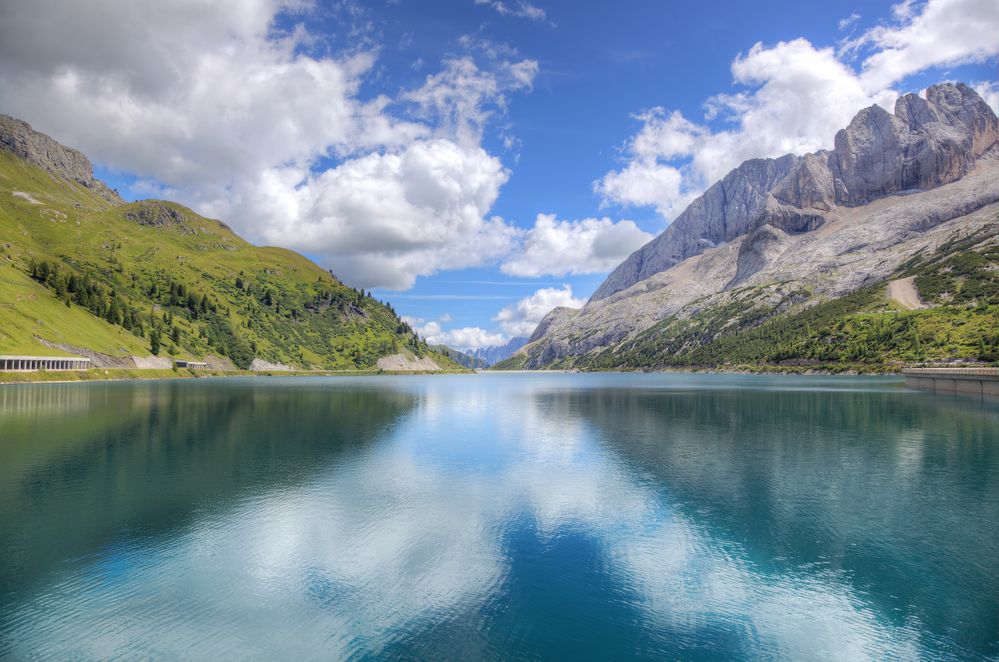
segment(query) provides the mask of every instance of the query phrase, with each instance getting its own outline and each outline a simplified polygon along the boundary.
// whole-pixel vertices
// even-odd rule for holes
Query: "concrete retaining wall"
[[[980,398],[999,399],[999,369],[981,368],[920,368],[902,371],[906,381],[906,385],[911,388],[930,391],[941,394],[960,395]]]

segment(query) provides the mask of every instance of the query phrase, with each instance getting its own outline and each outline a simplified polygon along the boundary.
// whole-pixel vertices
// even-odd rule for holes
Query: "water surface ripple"
[[[275,378],[0,387],[0,657],[19,659],[578,659],[995,659],[999,654],[999,405],[913,393],[891,378],[767,377],[712,375],[546,375],[343,378]]]

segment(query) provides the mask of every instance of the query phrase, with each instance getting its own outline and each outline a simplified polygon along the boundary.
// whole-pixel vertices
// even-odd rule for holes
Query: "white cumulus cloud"
[[[984,60],[999,53],[999,4],[993,0],[930,0],[917,9],[910,0],[895,6],[898,23],[874,27],[849,44],[850,48],[871,47],[876,51],[864,59],[862,77],[865,88],[874,89],[888,86],[912,74],[936,66],[949,66]]]
[[[538,214],[534,226],[527,232],[520,249],[502,263],[501,269],[504,273],[515,276],[534,277],[545,275],[563,276],[567,274],[583,274],[607,271],[613,268],[634,251],[652,239],[652,235],[641,230],[630,220],[614,222],[608,218],[589,218],[581,220],[558,220],[555,214]]]
[[[429,275],[438,270],[468,267],[496,260],[510,251],[518,231],[500,219],[486,216],[508,175],[498,159],[477,146],[464,147],[449,139],[418,140],[399,151],[367,154],[316,175],[301,173],[304,178],[254,190],[248,198],[236,200],[239,210],[248,212],[274,202],[277,206],[269,216],[274,219],[260,229],[264,241],[326,256],[351,283],[363,287],[385,287],[398,290],[410,287],[417,275]],[[294,213],[280,215],[281,208]]]
[[[494,321],[499,323],[504,332],[512,336],[520,336],[527,337],[531,335],[539,322],[553,309],[559,307],[581,308],[585,304],[584,300],[575,298],[570,285],[566,284],[559,288],[541,288],[528,297],[522,299],[512,306],[505,307],[494,317]]]
[[[999,83],[992,81],[985,81],[977,83],[973,86],[976,91],[989,105],[995,112],[999,113]]]

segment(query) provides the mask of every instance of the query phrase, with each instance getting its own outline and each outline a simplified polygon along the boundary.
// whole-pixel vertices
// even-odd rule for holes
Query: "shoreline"
[[[901,376],[905,367],[877,369],[859,369],[855,366],[839,368],[825,368],[802,366],[771,366],[736,366],[729,368],[706,367],[696,366],[649,368],[558,369],[545,369],[483,370],[478,372],[502,374],[530,374],[534,373],[547,374],[557,373],[594,374],[663,374],[673,373],[696,374],[734,374],[778,376],[783,375],[808,376]]]
[[[689,366],[646,368],[572,368],[531,370],[527,369],[495,370],[487,369],[476,371],[482,373],[507,373],[512,374],[551,373],[606,373],[629,374],[633,373],[652,374],[680,373],[691,374],[738,374],[776,376],[785,375],[810,376],[882,376],[903,377],[903,371],[913,368],[940,368],[944,369],[965,368],[983,368],[996,367],[996,364],[967,363],[941,364],[925,364],[869,366],[860,364],[828,365],[740,365],[727,367]]]
[[[729,368],[692,367],[581,370],[577,369],[503,370],[481,369],[477,370],[401,371],[372,369],[358,370],[268,371],[216,371],[180,369],[101,368],[84,371],[45,371],[0,373],[0,386],[26,384],[80,383],[187,379],[202,379],[244,377],[335,377],[425,375],[554,374],[666,374],[670,373],[691,374],[722,374],[776,376],[860,376],[903,377],[904,366],[881,369],[857,370],[858,366],[844,366],[840,369],[799,366],[740,366]],[[948,368],[968,366],[941,365],[932,367]]]
[[[373,369],[369,370],[317,371],[216,371],[177,369],[100,368],[87,371],[45,371],[0,373],[0,386],[27,384],[63,384],[132,381],[203,379],[242,377],[343,377],[390,375],[422,375],[475,374],[470,371],[393,371]],[[10,380],[11,375],[18,377]]]

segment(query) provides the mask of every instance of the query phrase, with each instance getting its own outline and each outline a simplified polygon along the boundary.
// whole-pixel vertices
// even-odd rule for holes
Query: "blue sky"
[[[0,106],[92,156],[100,175],[130,198],[168,197],[225,220],[252,242],[290,246],[390,303],[427,335],[456,346],[483,346],[526,332],[554,305],[581,305],[618,261],[660,231],[705,187],[746,158],[825,148],[857,109],[944,80],[974,83],[995,107],[999,18],[995,0],[930,0],[926,2],[592,2],[496,0],[318,2],[169,0],[151,8],[106,0],[87,7],[46,7],[24,0],[0,8]],[[45,26],[45,38],[26,38],[33,26]]]

